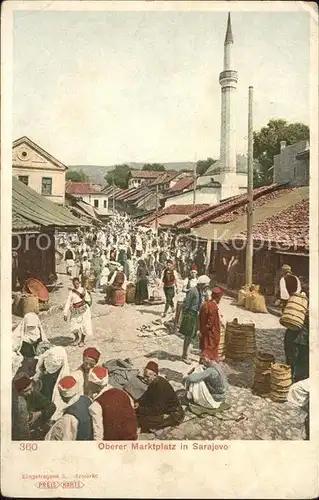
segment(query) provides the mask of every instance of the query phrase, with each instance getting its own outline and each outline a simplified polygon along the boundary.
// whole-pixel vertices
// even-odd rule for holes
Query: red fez
[[[148,369],[156,373],[157,374],[158,374],[159,368],[157,363],[153,361],[149,361],[146,366],[145,369]]]
[[[221,295],[223,293],[221,289],[222,288],[216,287],[215,286],[212,290],[212,293],[216,295]]]
[[[191,270],[194,271],[198,271],[198,269],[196,265],[194,265],[196,264],[192,265]]]
[[[108,375],[108,369],[102,366],[96,366],[92,371],[99,379],[103,379],[104,378]]]
[[[98,361],[100,357],[100,352],[95,348],[89,347],[85,349],[82,356],[90,358],[98,362]]]
[[[25,374],[22,374],[22,375],[14,380],[14,385],[17,392],[20,392],[27,388],[28,386],[32,384],[32,379]]]
[[[66,390],[72,389],[77,383],[76,379],[72,376],[65,376],[59,381],[59,385],[61,389]]]

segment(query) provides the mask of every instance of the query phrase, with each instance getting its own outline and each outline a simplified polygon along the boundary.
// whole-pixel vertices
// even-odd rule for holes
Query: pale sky
[[[150,162],[188,161],[219,156],[220,124],[220,87],[218,79],[223,67],[223,46],[228,12],[56,12],[30,11],[14,13],[14,83],[13,106],[13,139],[26,135],[66,165],[79,164],[109,165],[131,161]],[[273,118],[284,118],[309,124],[309,13],[236,12],[232,14],[233,42],[233,69],[239,72],[236,115],[237,125],[237,148],[239,153],[246,153],[248,90],[249,85],[254,85],[254,127],[256,131]]]

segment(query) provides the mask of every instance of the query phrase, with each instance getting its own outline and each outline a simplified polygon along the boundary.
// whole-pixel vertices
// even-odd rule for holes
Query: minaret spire
[[[226,33],[225,40],[224,44],[232,43],[234,42],[233,38],[231,22],[231,15],[232,14],[228,13],[228,17]]]
[[[224,68],[220,75],[219,80],[221,87],[222,100],[221,119],[221,143],[220,150],[221,172],[224,174],[229,173],[236,174],[236,141],[235,106],[236,91],[238,76],[237,72],[233,68],[232,61],[233,37],[231,23],[231,17],[229,12],[228,16],[226,33],[224,45]]]

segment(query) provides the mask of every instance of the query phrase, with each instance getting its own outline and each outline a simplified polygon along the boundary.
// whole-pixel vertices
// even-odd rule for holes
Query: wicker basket
[[[281,325],[288,329],[296,331],[301,329],[304,323],[308,307],[308,300],[306,294],[302,292],[303,293],[296,293],[291,296],[283,312],[280,322]]]
[[[275,357],[271,354],[259,352],[258,351],[255,362],[254,376],[253,389],[252,387],[253,392],[259,395],[267,395],[270,391],[271,369],[272,364],[275,362]]]
[[[233,322],[226,322],[226,357],[232,359],[242,360],[254,358],[256,353],[255,324],[253,323],[238,323],[238,319],[234,319]]]
[[[273,401],[278,402],[282,402],[286,401],[289,389],[292,383],[292,377],[291,368],[289,365],[279,364],[274,363],[271,367],[270,392],[270,397]]]
[[[225,341],[226,331],[224,326],[222,325],[221,324],[220,333],[220,341],[218,347],[218,352],[219,360],[222,361],[225,359]]]

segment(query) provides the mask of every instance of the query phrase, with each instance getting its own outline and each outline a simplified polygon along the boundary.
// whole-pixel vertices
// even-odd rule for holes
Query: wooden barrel
[[[112,305],[117,306],[122,306],[125,304],[126,294],[125,290],[121,289],[113,288],[112,299],[111,298]]]
[[[132,283],[128,283],[126,289],[126,302],[129,303],[134,303],[135,301],[135,297],[136,285]]]
[[[27,294],[23,294],[21,299],[22,303],[22,312],[23,316],[28,313],[33,312],[37,314],[39,314],[39,302],[38,298],[32,295]]]
[[[255,324],[251,322],[249,323],[238,323],[238,319],[234,319],[233,322],[226,322],[226,357],[232,359],[242,360],[254,358],[256,353]]]
[[[177,301],[175,317],[175,325],[178,326],[179,326],[181,317],[181,314],[183,309],[183,305],[184,301]]]
[[[274,363],[271,367],[270,382],[270,397],[273,401],[278,402],[282,402],[286,401],[289,389],[292,384],[292,378],[291,367],[288,365]]]
[[[253,392],[259,395],[267,395],[270,391],[271,367],[275,361],[275,357],[271,354],[259,352],[258,351],[255,361],[254,375],[253,388],[252,387]]]
[[[308,300],[306,295],[303,291],[302,293],[296,293],[291,296],[286,306],[280,319],[280,324],[286,328],[292,330],[296,331],[301,329],[304,323],[308,307]]]

